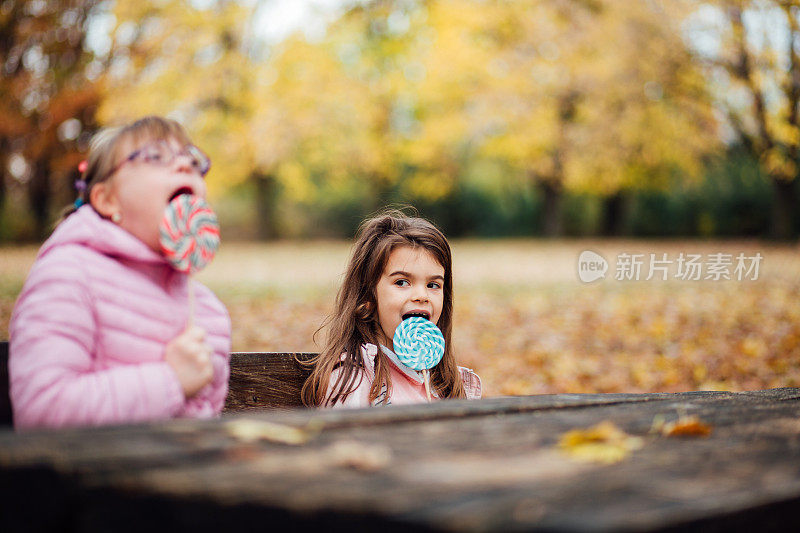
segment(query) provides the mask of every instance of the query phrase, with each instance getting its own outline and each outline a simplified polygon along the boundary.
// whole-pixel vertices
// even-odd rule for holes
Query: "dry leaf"
[[[330,456],[335,465],[366,471],[375,471],[383,468],[388,465],[392,457],[391,450],[387,447],[383,445],[372,445],[349,440],[345,441],[338,441],[332,444],[326,451]]]
[[[266,440],[285,444],[296,445],[304,444],[317,435],[322,430],[322,422],[317,419],[312,419],[305,428],[301,428],[269,422],[245,418],[241,418],[226,423],[225,428],[229,435],[242,442],[249,443],[261,440]]]
[[[711,434],[712,430],[711,426],[703,422],[695,415],[683,416],[672,422],[664,424],[661,428],[661,433],[665,436],[707,436]]]
[[[574,459],[587,462],[595,462],[605,464],[612,464],[623,460],[632,451],[640,449],[643,445],[642,438],[634,437],[627,434],[610,421],[604,421],[586,430],[572,430],[562,435],[558,444],[559,449]]]

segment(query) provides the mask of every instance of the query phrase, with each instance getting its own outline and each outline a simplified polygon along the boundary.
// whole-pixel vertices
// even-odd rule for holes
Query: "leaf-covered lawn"
[[[476,370],[482,377],[487,395],[581,392],[633,392],[714,389],[737,390],[800,385],[800,256],[796,247],[767,245],[754,242],[528,241],[458,241],[453,244],[456,292],[454,341],[459,362]],[[330,310],[349,251],[349,244],[338,242],[243,244],[226,242],[214,263],[199,276],[227,305],[233,320],[233,349],[237,351],[318,351],[313,336]],[[616,281],[614,267],[618,253],[652,253],[675,260],[680,253],[708,255],[722,253],[763,256],[758,280],[728,281],[645,281],[646,267],[640,281]],[[11,309],[35,253],[35,247],[0,249],[0,336],[6,338]],[[587,248],[603,255],[611,263],[605,279],[584,285],[576,276],[578,255]]]

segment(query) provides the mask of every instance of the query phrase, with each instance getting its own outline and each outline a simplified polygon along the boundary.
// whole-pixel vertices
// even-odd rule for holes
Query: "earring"
[[[114,212],[111,216],[111,219],[115,224],[119,224],[121,222],[122,218],[121,214],[118,212]]]

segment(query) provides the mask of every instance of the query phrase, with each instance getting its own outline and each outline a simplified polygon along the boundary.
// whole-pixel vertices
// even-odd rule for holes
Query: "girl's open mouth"
[[[430,314],[426,312],[422,311],[413,311],[402,315],[402,319],[405,320],[411,317],[419,317],[423,318],[427,320],[430,320]]]
[[[168,203],[170,202],[179,196],[185,194],[190,194],[190,195],[194,194],[193,190],[189,187],[187,185],[176,190],[169,198]]]

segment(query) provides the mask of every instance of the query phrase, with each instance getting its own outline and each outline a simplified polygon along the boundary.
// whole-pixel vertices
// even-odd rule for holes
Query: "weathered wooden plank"
[[[800,519],[800,392],[795,388],[745,393],[691,393],[648,395],[577,395],[491,399],[477,402],[448,401],[427,405],[349,411],[303,410],[239,413],[214,421],[178,421],[146,427],[125,427],[16,435],[0,431],[0,490],[6,491],[9,472],[16,475],[14,487],[28,487],[24,472],[39,480],[54,475],[64,494],[51,500],[76,530],[131,529],[166,526],[179,530],[212,531],[225,524],[246,531],[277,523],[290,527],[325,525],[333,530],[355,525],[384,529],[459,531],[557,530],[562,531],[658,531],[707,528],[741,530],[774,526],[788,529]],[[644,447],[619,464],[609,466],[577,463],[558,452],[555,445],[565,431],[594,424],[609,419],[629,433],[644,438]],[[291,446],[265,441],[242,443],[227,432],[227,424],[244,419],[301,426],[318,419],[324,426],[320,434],[302,446]],[[649,432],[657,414],[672,420],[680,414],[696,415],[714,427],[708,438],[670,438]],[[387,451],[389,460],[372,472],[349,467],[342,446],[353,454]],[[0,499],[0,516],[13,509]]]
[[[310,371],[310,367],[302,365],[300,361],[307,361],[316,354],[306,353],[271,353],[237,352],[231,354],[230,367],[229,392],[226,400],[225,411],[237,411],[270,408],[281,408],[301,406],[300,391]]]

